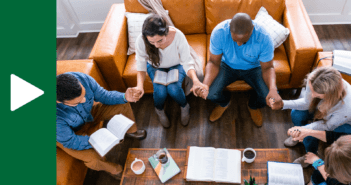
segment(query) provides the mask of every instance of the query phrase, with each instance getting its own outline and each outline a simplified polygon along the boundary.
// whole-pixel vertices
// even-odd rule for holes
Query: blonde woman
[[[349,83],[342,79],[341,74],[335,69],[331,67],[323,67],[315,70],[308,75],[306,81],[306,90],[304,95],[302,98],[295,100],[284,100],[276,103],[271,102],[271,106],[273,110],[282,109],[292,109],[291,114],[292,121],[295,126],[301,126],[308,129],[351,133],[351,86]],[[306,137],[303,141],[306,151],[316,153],[318,149],[318,139],[311,137]],[[298,142],[289,137],[284,143],[287,146],[295,146]],[[300,157],[293,162],[296,163],[301,163],[303,167],[307,167],[309,164],[304,163],[304,157]],[[312,123],[308,124],[310,120]]]
[[[324,161],[317,156],[316,154],[309,152],[305,155],[305,162],[312,165],[316,169],[313,173],[309,185],[342,185],[351,184],[351,135],[343,136],[347,133],[340,133],[329,131],[318,131],[304,128],[300,127],[293,127],[288,130],[288,135],[293,137],[293,140],[299,141],[303,141],[304,137],[311,136],[325,142],[330,145],[332,145],[325,150],[325,157]]]

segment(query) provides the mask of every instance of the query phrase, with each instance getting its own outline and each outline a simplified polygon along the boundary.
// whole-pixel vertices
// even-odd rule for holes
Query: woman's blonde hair
[[[321,119],[327,115],[327,112],[346,96],[346,91],[343,85],[342,77],[339,71],[332,67],[321,67],[311,72],[307,77],[305,84],[307,85],[309,80],[313,89],[316,93],[325,95],[323,101],[315,114],[314,119]],[[321,100],[317,98],[314,98],[311,103],[309,108],[310,112],[315,111],[318,104]]]
[[[347,184],[351,183],[351,135],[347,135],[341,137],[325,150],[325,170],[329,176],[329,177],[337,179],[340,183]]]

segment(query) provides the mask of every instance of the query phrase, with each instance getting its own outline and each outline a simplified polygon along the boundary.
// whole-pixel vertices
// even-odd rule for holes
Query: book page
[[[305,183],[304,184],[303,170],[300,164],[287,163],[275,162],[269,161],[267,166],[268,170],[268,184],[271,185],[304,185]]]
[[[178,81],[179,77],[179,73],[178,69],[173,69],[169,71],[167,77],[167,85]]]
[[[128,130],[134,123],[134,121],[133,121],[121,114],[117,114],[119,115],[116,115],[109,121],[107,125],[107,129],[116,136],[119,140],[123,139],[125,134]]]
[[[217,182],[241,183],[241,151],[237,150],[229,149],[216,149],[216,153],[215,158],[216,158],[215,165],[215,175],[214,180]]]
[[[338,50],[334,50],[333,52],[334,56],[333,63],[333,67],[340,71],[341,72],[349,74],[351,74],[351,51]]]
[[[187,174],[186,179],[190,181],[213,181],[214,175],[214,163],[215,149],[211,147],[196,147],[192,146],[190,148],[188,162]]]
[[[93,147],[100,155],[100,156],[104,156],[112,147],[119,143],[119,139],[113,134],[108,130],[105,128],[101,128],[92,134],[89,139],[89,142]]]
[[[168,84],[167,83],[167,72],[162,71],[158,70],[156,70],[154,78],[154,81],[152,82],[164,85]]]

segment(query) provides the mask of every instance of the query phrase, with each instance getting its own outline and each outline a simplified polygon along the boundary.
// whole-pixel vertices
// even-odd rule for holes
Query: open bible
[[[155,72],[154,83],[156,83],[167,86],[168,85],[172,83],[177,82],[179,78],[179,73],[178,69],[173,69],[167,72],[162,71],[158,70]]]
[[[98,130],[92,134],[91,135],[89,139],[89,142],[93,147],[102,157],[123,139],[125,134],[128,130],[134,123],[135,122],[126,117],[121,114],[118,114],[113,117],[108,123],[106,128],[102,128]]]
[[[333,65],[332,66],[341,72],[346,74],[351,75],[351,51],[341,50],[334,50],[333,53],[334,57],[333,61]]]
[[[268,184],[271,185],[305,185],[304,181],[303,172],[302,166],[299,164],[289,163],[277,162],[269,161],[267,162]]]
[[[188,164],[186,178],[187,181],[211,181],[227,183],[241,183],[241,151],[232,149],[222,149],[220,148],[216,149],[212,147],[198,147],[190,146],[189,151]]]

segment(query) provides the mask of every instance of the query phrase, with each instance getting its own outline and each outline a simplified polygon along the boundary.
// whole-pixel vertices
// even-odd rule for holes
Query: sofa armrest
[[[124,14],[125,10],[124,4],[114,4],[111,8],[100,31],[99,35],[90,54],[89,58],[94,60],[97,64],[102,74],[111,90],[115,90],[123,92],[126,90],[126,85],[122,79],[122,75],[127,61],[128,38],[127,37],[127,22],[126,18]]]
[[[286,0],[286,7],[284,11],[283,25],[290,30],[290,34],[288,38],[284,43],[285,48],[287,53],[292,73],[289,85],[294,88],[300,87],[304,78],[310,71],[314,62],[316,56],[318,52],[323,50],[319,40],[317,36],[307,13],[303,4],[301,0]]]
[[[57,185],[83,185],[86,175],[88,168],[84,165],[83,161],[76,159],[69,155],[60,148],[56,146],[56,181]]]

